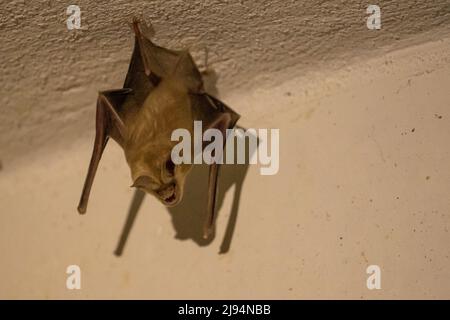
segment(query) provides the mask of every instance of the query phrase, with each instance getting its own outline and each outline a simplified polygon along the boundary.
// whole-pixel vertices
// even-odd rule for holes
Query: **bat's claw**
[[[140,22],[139,18],[135,17],[133,17],[133,23],[132,21],[133,28],[135,35],[139,37],[141,34],[139,26]]]
[[[135,35],[139,37],[143,36],[147,38],[149,40],[153,37],[154,33],[154,30],[151,24],[147,25],[143,18],[139,18],[135,16],[133,18],[132,25]]]

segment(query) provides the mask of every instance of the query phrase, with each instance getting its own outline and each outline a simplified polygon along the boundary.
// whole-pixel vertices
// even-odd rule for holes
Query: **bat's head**
[[[144,191],[153,195],[161,201],[165,206],[176,206],[181,200],[183,195],[185,180],[187,175],[193,165],[185,164],[175,165],[171,158],[171,154],[172,146],[157,146],[153,145],[152,147],[143,152],[142,148],[138,157],[127,157],[130,166],[133,183],[132,187],[136,187]]]

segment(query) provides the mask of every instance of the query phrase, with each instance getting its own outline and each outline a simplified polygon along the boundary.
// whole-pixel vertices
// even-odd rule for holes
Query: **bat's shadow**
[[[215,238],[215,227],[212,235],[207,239],[202,238],[203,228],[206,218],[206,211],[209,167],[206,165],[194,165],[186,181],[183,199],[178,205],[167,209],[172,219],[172,223],[176,232],[175,238],[181,240],[191,239],[200,246],[205,246],[210,244]],[[224,221],[228,220],[223,239],[221,244],[219,253],[223,254],[228,252],[230,248],[237,220],[241,195],[245,178],[249,167],[248,160],[256,150],[249,149],[249,144],[245,142],[246,150],[246,164],[223,164],[220,169],[218,182],[219,186],[216,202],[216,222],[223,213],[229,219],[220,219],[220,221]],[[140,207],[145,197],[145,193],[136,188],[128,213],[127,219],[123,227],[115,253],[118,257],[122,254],[128,237]],[[226,195],[234,186],[230,213],[223,212],[222,207]],[[245,139],[245,137],[237,136],[235,143],[239,139]]]

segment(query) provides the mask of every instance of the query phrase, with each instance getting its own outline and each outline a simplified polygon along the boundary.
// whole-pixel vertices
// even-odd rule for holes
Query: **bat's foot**
[[[139,18],[135,17],[133,17],[133,21],[132,24],[134,32],[137,37],[140,37],[141,35],[140,28],[139,26],[140,22]]]
[[[133,18],[132,25],[135,35],[139,37],[143,36],[149,40],[153,37],[155,33],[152,25],[147,25],[147,24],[142,17],[138,17],[134,16]]]

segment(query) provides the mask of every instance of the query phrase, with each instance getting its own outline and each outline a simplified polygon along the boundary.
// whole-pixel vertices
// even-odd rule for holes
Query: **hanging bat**
[[[202,121],[203,130],[214,128],[220,130],[224,138],[223,145],[226,139],[226,129],[233,129],[240,116],[221,101],[205,92],[202,75],[187,50],[174,51],[155,45],[151,40],[149,28],[135,17],[132,24],[135,35],[135,44],[126,78],[122,89],[111,90],[99,92],[97,100],[95,141],[87,175],[78,207],[80,215],[86,212],[89,195],[97,168],[103,152],[110,137],[121,146],[130,169],[133,182],[132,187],[136,187],[156,196],[165,206],[175,206],[182,198],[185,179],[193,164],[184,163],[175,165],[171,158],[171,150],[177,142],[171,141],[171,135],[174,130],[180,128],[188,129],[193,137],[194,121]],[[209,165],[207,216],[205,223],[203,236],[206,238],[211,234],[214,221],[218,173],[220,164],[215,162]]]

